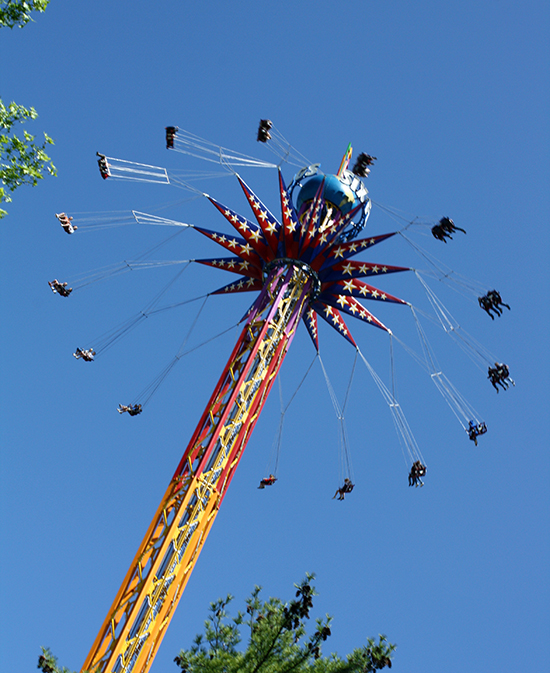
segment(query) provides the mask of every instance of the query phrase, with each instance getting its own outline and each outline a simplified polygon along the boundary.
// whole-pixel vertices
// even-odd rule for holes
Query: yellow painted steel
[[[139,548],[81,671],[105,673],[146,673],[150,667],[214,520],[249,437],[281,365],[307,303],[307,299],[312,287],[311,277],[302,265],[290,263],[272,270],[264,285],[265,295],[263,302],[252,312],[201,420]]]

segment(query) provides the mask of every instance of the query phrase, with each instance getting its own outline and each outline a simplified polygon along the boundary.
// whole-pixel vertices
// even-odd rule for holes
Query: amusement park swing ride
[[[166,127],[166,148],[216,163],[236,178],[253,212],[255,223],[190,185],[187,179],[165,169],[117,159],[97,153],[102,178],[175,184],[206,198],[233,229],[233,233],[214,231],[135,211],[130,216],[138,223],[190,227],[225,249],[227,256],[189,261],[235,273],[238,278],[211,294],[258,293],[242,321],[244,325],[228,360],[85,661],[82,670],[104,673],[146,673],[150,668],[233,477],[246,446],[301,321],[319,352],[318,319],[324,320],[355,347],[388,404],[401,441],[410,459],[409,485],[421,483],[427,468],[398,402],[357,347],[343,316],[355,318],[395,336],[361,301],[365,299],[409,307],[415,318],[424,356],[413,355],[427,371],[473,442],[488,428],[440,370],[412,305],[362,280],[393,273],[414,272],[425,289],[439,325],[473,357],[488,365],[492,384],[506,388],[511,381],[506,365],[494,363],[494,358],[462,330],[417,271],[411,268],[356,260],[356,256],[402,231],[361,238],[372,205],[364,183],[376,158],[362,153],[350,171],[352,151],[349,145],[336,174],[322,174],[320,167],[292,154],[290,145],[268,120],[261,120],[257,138],[282,159],[279,164],[268,163],[219,147],[175,127]],[[282,219],[277,219],[234,169],[240,166],[277,168]],[[90,362],[132,325],[126,325],[102,344],[74,351],[75,358]],[[57,217],[66,234],[88,226],[85,220],[60,213]],[[442,240],[458,229],[447,217],[431,228],[434,237]],[[293,163],[300,168],[287,187],[283,178],[280,163]],[[67,298],[74,289],[56,279],[49,283],[53,292]],[[119,413],[141,414],[142,403],[119,406]],[[337,494],[340,500],[354,488],[348,474]],[[502,302],[499,297],[482,297],[498,315]],[[274,484],[275,474],[261,481],[260,488]]]

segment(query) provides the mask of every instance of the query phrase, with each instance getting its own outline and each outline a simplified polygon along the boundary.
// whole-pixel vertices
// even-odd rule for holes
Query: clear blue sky
[[[328,172],[336,170],[348,143],[379,158],[367,183],[372,201],[430,221],[447,215],[468,231],[444,246],[419,227],[410,236],[452,269],[500,291],[513,310],[492,322],[471,297],[434,287],[459,323],[510,368],[517,387],[497,395],[479,369],[444,335],[433,332],[433,344],[445,373],[486,421],[490,432],[474,447],[427,376],[401,348],[396,348],[396,378],[400,401],[429,468],[425,488],[411,490],[390,413],[364,367],[358,367],[346,413],[356,488],[343,504],[330,499],[338,483],[337,423],[319,366],[315,367],[286,414],[278,484],[261,492],[255,487],[267,468],[280,414],[276,393],[268,402],[151,671],[176,671],[173,658],[201,630],[209,602],[231,591],[237,609],[256,583],[268,594],[287,598],[307,570],[318,573],[315,616],[334,615],[333,635],[324,650],[344,654],[381,631],[397,644],[396,672],[543,670],[549,658],[549,506],[548,359],[549,9],[544,2],[377,2],[181,2],[174,0],[86,3],[56,0],[26,29],[0,32],[2,97],[39,110],[30,132],[47,131],[57,142],[50,152],[60,176],[18,191],[1,226],[2,263],[2,669],[16,673],[35,670],[40,645],[50,646],[63,665],[79,670],[236,339],[235,331],[181,361],[137,419],[115,413],[116,405],[132,400],[176,353],[197,312],[197,304],[152,318],[91,365],[73,359],[71,352],[143,308],[174,274],[173,270],[140,271],[82,289],[66,300],[52,294],[47,283],[136,256],[173,232],[138,226],[63,233],[53,213],[90,213],[162,209],[166,216],[223,231],[227,225],[206,200],[186,201],[188,193],[169,187],[100,180],[95,152],[161,166],[187,168],[187,156],[165,151],[163,129],[171,123],[221,145],[271,161],[272,155],[254,140],[259,118],[270,118],[293,146]],[[252,296],[210,298],[191,338],[197,345],[238,321]],[[355,353],[348,343],[321,324],[321,355],[342,401]],[[390,372],[387,335],[350,319],[348,324],[363,351],[387,384]],[[198,296],[231,281],[219,270],[189,268],[170,292],[174,302]],[[288,401],[315,352],[302,327],[282,371],[283,396]],[[164,260],[218,256],[218,247],[189,230],[158,252]],[[423,268],[427,266],[399,236],[380,245],[364,259]],[[374,305],[372,310],[413,348],[419,350],[409,309]],[[228,178],[199,186],[246,216],[250,213],[236,181]],[[420,306],[427,301],[413,274],[381,280],[378,285]],[[242,172],[248,182],[277,213],[276,172]],[[375,206],[367,227],[372,236],[394,230],[396,224]],[[288,182],[294,171],[282,168]]]

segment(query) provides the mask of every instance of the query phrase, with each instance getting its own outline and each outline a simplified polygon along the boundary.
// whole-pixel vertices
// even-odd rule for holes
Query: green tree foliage
[[[231,617],[225,609],[233,599],[231,595],[210,604],[210,614],[205,623],[205,632],[196,636],[190,650],[181,650],[174,660],[183,673],[371,673],[392,666],[391,656],[397,645],[389,643],[384,635],[379,635],[378,642],[368,637],[366,646],[354,650],[343,660],[335,654],[325,657],[321,651],[323,644],[331,635],[331,617],[317,619],[315,631],[311,636],[307,634],[305,623],[310,617],[310,612],[316,592],[312,585],[313,575],[306,575],[306,579],[296,586],[295,599],[285,603],[274,597],[265,601],[260,598],[261,587],[256,586],[250,597],[246,601],[246,613],[238,612],[236,617]],[[42,654],[39,658],[38,667],[44,673],[72,673],[67,669],[59,667],[56,659],[48,649],[42,648]],[[245,636],[247,640],[247,648],[239,647]]]
[[[56,170],[45,150],[46,146],[54,142],[45,132],[43,144],[34,143],[35,137],[24,129],[22,137],[15,134],[11,128],[16,124],[35,119],[38,115],[33,107],[28,109],[13,102],[6,106],[0,98],[0,181],[3,186],[0,187],[0,204],[12,201],[10,193],[23,184],[35,186],[45,172],[56,176]],[[0,5],[0,27],[24,27],[31,19],[31,11],[44,12],[50,0],[7,0]],[[0,207],[0,220],[8,213]]]
[[[391,656],[396,646],[387,642],[386,636],[380,635],[377,643],[374,639],[367,639],[367,646],[356,649],[343,660],[334,653],[327,657],[322,655],[322,645],[331,635],[331,618],[318,619],[313,635],[307,635],[305,620],[309,619],[315,591],[311,583],[313,576],[308,575],[300,585],[296,585],[296,598],[287,603],[273,597],[265,601],[260,599],[261,587],[256,587],[247,601],[246,614],[240,613],[232,619],[225,610],[233,597],[230,595],[211,604],[209,618],[205,621],[205,635],[197,635],[191,648],[180,652],[174,660],[183,673],[370,673],[392,665]],[[243,639],[243,630],[247,635],[247,644],[245,649],[238,647]]]
[[[28,1],[22,0],[5,0],[0,7],[0,27],[10,27],[8,28],[18,27],[23,28],[28,22],[32,20],[31,15],[32,11],[44,12],[50,0],[32,0]]]
[[[57,663],[57,658],[50,652],[49,648],[41,647],[42,653],[39,657],[38,663],[37,667],[44,673],[72,673],[70,670],[64,667],[60,668]]]
[[[34,142],[35,137],[24,129],[22,137],[12,132],[12,127],[16,124],[35,119],[38,115],[34,108],[28,109],[13,102],[6,106],[0,98],[0,178],[2,186],[0,190],[0,203],[12,201],[10,193],[23,184],[35,186],[39,179],[43,179],[43,173],[47,172],[51,175],[56,175],[56,170],[50,158],[45,151],[46,146],[53,143],[52,139],[44,132],[44,141],[41,145]],[[0,219],[8,213],[0,207]]]

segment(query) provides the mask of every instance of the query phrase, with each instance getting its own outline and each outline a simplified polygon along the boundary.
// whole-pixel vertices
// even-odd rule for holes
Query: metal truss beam
[[[250,312],[245,326],[160,504],[86,660],[82,670],[103,673],[146,673],[149,669],[209,532],[257,420],[281,366],[313,289],[313,279],[302,264],[294,264],[289,260],[288,264],[273,268],[266,279],[262,292]]]

